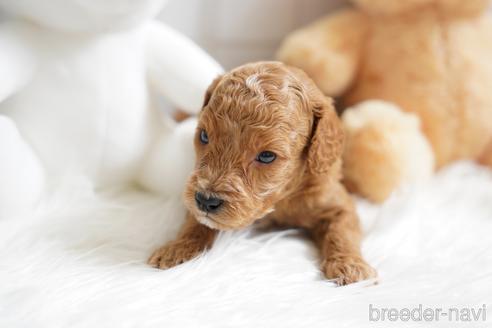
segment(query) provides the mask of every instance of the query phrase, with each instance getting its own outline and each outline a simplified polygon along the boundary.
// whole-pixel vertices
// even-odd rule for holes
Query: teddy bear
[[[221,66],[201,49],[184,36],[154,19],[164,6],[165,0],[109,0],[43,0],[1,0],[0,9],[5,17],[0,29],[0,218],[15,216],[36,205],[45,190],[65,176],[83,176],[90,180],[96,190],[138,183],[149,190],[171,195],[179,195],[194,161],[192,143],[195,126],[193,120],[178,124],[160,110],[159,104],[164,100],[191,114],[198,112],[206,89],[212,80],[223,71]]]
[[[304,69],[327,95],[337,97],[346,133],[346,142],[344,172],[345,182],[350,189],[376,202],[385,200],[396,188],[409,183],[417,183],[430,177],[435,170],[459,159],[479,160],[486,165],[492,162],[492,21],[486,11],[490,0],[352,0],[354,6],[337,12],[291,34],[285,39],[278,52],[278,58],[287,63]]]

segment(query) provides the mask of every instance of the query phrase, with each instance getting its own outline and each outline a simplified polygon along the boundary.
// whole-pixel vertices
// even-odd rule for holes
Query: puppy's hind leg
[[[6,218],[12,218],[33,207],[39,199],[41,193],[44,188],[45,178],[45,173],[37,157],[27,143],[23,140],[14,123],[10,118],[0,115],[0,220]]]

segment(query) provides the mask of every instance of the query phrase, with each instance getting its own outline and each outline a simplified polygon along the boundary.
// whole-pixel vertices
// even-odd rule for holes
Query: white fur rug
[[[182,221],[183,211],[178,200],[163,201],[151,196],[135,192],[122,192],[96,196],[82,179],[68,182],[59,188],[39,212],[27,218],[0,222],[0,327],[325,327],[350,327],[379,326],[370,320],[369,306],[380,308],[412,309],[419,306],[434,308],[487,308],[486,322],[478,321],[475,326],[492,325],[492,173],[469,163],[460,163],[441,172],[428,184],[401,191],[379,208],[358,200],[358,206],[367,234],[363,247],[364,255],[380,272],[380,285],[372,286],[367,282],[338,288],[320,276],[316,251],[298,232],[291,230],[261,234],[251,231],[222,234],[211,251],[198,259],[167,271],[160,271],[148,267],[145,262],[152,249],[173,236]],[[472,324],[451,322],[442,318],[428,324],[441,327],[467,326]],[[421,326],[423,322],[408,321],[405,326]],[[403,322],[390,322],[393,327]]]

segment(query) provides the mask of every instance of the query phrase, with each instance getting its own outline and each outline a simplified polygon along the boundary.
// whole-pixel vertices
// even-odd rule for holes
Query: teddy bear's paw
[[[341,286],[368,279],[377,278],[377,272],[359,256],[345,256],[343,257],[329,258],[324,260],[322,264],[322,270],[326,278],[335,280],[336,283]]]
[[[151,266],[161,269],[167,269],[178,265],[188,261],[198,256],[204,251],[204,247],[199,243],[195,241],[183,240],[177,240],[171,242],[156,250],[149,259],[148,262]]]
[[[418,116],[404,111],[395,104],[382,101],[370,100],[361,103],[353,107],[346,109],[342,116],[342,120],[346,133],[346,142],[343,160],[343,171],[344,183],[351,192],[356,193],[374,202],[382,202],[388,198],[394,190],[405,184],[413,184],[425,181],[431,177],[434,171],[435,161],[434,154],[430,143],[420,128],[421,123]]]

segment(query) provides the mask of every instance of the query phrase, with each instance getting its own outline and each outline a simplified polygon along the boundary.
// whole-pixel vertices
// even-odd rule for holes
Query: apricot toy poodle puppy
[[[361,232],[357,215],[351,199],[341,183],[341,158],[343,147],[343,131],[330,99],[325,97],[304,72],[277,62],[260,62],[245,65],[217,78],[207,90],[196,133],[195,146],[197,159],[195,169],[188,182],[185,193],[185,201],[188,211],[186,221],[177,238],[155,251],[149,260],[150,265],[163,269],[169,268],[190,260],[211,247],[219,230],[240,229],[248,226],[259,220],[268,221],[274,224],[307,229],[320,251],[322,259],[321,268],[326,277],[343,285],[376,276],[376,272],[365,262],[360,253]]]

